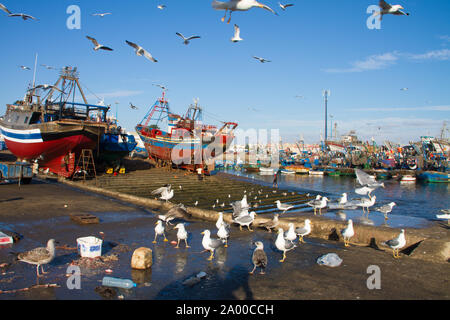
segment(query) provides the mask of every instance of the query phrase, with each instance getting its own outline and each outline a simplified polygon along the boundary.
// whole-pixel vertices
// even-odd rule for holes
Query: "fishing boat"
[[[418,174],[417,178],[425,182],[432,183],[449,183],[450,181],[450,173],[446,172],[430,171],[423,171]]]
[[[293,171],[297,174],[308,174],[310,170],[310,169],[303,166],[294,165],[292,166],[288,166],[284,168],[287,170]]]
[[[296,174],[296,172],[292,170],[282,169],[281,170],[281,174],[286,175],[292,175]]]
[[[107,113],[110,107],[88,104],[79,82],[77,68],[66,67],[63,68],[57,81],[52,87],[43,85],[29,88],[23,99],[7,105],[6,115],[0,121],[0,129],[8,149],[21,161],[38,161],[39,167],[64,177],[71,177],[75,170],[76,161],[79,157],[83,149],[95,149],[104,133],[112,126],[107,119]],[[81,94],[84,103],[75,102],[77,89]]]
[[[115,130],[111,130],[102,135],[99,142],[99,153],[97,158],[98,162],[103,164],[110,168],[114,171],[120,171],[122,163],[122,159],[129,155],[133,151],[137,145],[137,143],[133,135],[130,135],[122,132],[120,127]]]
[[[321,170],[310,170],[309,173],[309,175],[318,176],[324,176],[325,174],[325,172]]]
[[[162,97],[156,101],[142,121],[136,126],[136,130],[144,144],[150,158],[157,162],[161,166],[171,166],[173,165],[190,170],[200,167],[204,168],[207,161],[222,154],[227,150],[234,139],[234,131],[239,124],[231,122],[224,122],[220,129],[213,125],[207,125],[203,124],[203,110],[198,104],[198,100],[188,108],[187,113],[183,116],[173,113],[170,108],[168,100],[165,97],[165,90],[163,90]],[[162,127],[167,124],[166,129]]]
[[[416,177],[413,175],[403,175],[400,180],[401,183],[412,182],[416,182]]]
[[[260,167],[259,170],[260,174],[263,175],[273,175],[274,173],[274,169],[272,168],[268,168]]]

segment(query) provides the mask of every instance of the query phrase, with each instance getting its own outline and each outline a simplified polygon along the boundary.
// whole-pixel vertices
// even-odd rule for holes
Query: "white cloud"
[[[408,55],[410,59],[417,60],[438,60],[442,61],[449,60],[450,58],[450,50],[448,49],[444,49],[440,50],[437,50],[429,51],[423,54],[410,54]]]
[[[387,112],[408,111],[441,111],[445,112],[450,111],[450,106],[424,106],[422,107],[401,107],[383,108],[379,108],[375,107],[371,108],[360,108],[348,109],[351,111],[360,111],[360,112],[364,111],[377,112],[377,111],[382,112]]]
[[[351,63],[352,67],[344,69],[326,69],[325,72],[332,73],[348,73],[369,71],[376,70],[384,69],[392,65],[394,65],[399,58],[398,53],[394,52],[389,52],[391,53],[386,53],[377,55],[373,55],[368,57],[364,60],[362,60]]]

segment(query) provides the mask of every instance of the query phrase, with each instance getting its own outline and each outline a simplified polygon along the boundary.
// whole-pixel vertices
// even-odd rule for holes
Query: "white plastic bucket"
[[[78,253],[83,257],[93,258],[101,256],[102,246],[102,240],[92,236],[89,237],[77,238],[77,245]]]

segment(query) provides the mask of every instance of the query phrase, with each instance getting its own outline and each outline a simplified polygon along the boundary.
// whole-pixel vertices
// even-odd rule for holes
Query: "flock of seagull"
[[[258,223],[258,227],[263,228],[270,232],[277,229],[277,236],[274,243],[276,248],[284,254],[280,262],[284,262],[286,258],[286,253],[294,249],[301,243],[305,243],[304,238],[312,233],[312,225],[310,220],[306,219],[303,225],[296,228],[294,223],[289,223],[287,232],[279,227],[279,215],[294,208],[294,205],[285,204],[279,200],[275,202],[280,213],[274,214],[273,219]],[[379,183],[375,178],[356,168],[357,181],[360,185],[355,192],[369,197],[350,201],[345,192],[333,207],[328,203],[329,199],[320,195],[306,204],[314,209],[314,214],[321,214],[321,210],[327,207],[334,209],[345,209],[361,207],[364,213],[375,204],[376,198],[372,193],[378,188],[384,187],[384,183]],[[217,238],[213,238],[210,230],[203,230],[202,245],[205,251],[211,252],[208,260],[214,259],[214,252],[221,247],[227,247],[232,227],[224,221],[223,212],[219,212],[215,226]],[[250,211],[251,207],[247,200],[251,193],[247,194],[245,190],[243,199],[230,203],[233,210],[232,215],[232,223],[238,225],[242,232],[244,227],[253,232],[252,226],[257,215],[255,211]],[[163,222],[170,225],[170,221],[178,218],[186,219],[190,216],[183,204],[178,204],[165,215],[158,216],[158,221],[155,228],[155,243],[158,236],[164,236],[164,241],[168,241],[166,237]],[[262,275],[267,265],[267,256],[264,251],[264,244],[259,241],[254,243],[255,247],[252,258],[254,268],[250,273],[254,272],[257,267],[261,268]],[[397,238],[382,243],[392,249],[394,258],[399,258],[399,250],[406,245],[405,233],[403,229]],[[169,184],[152,191],[151,195],[159,195],[159,199],[167,201],[173,198],[174,194],[173,187]],[[350,240],[355,234],[353,222],[350,218],[345,228],[340,231],[345,247],[350,247]],[[184,223],[179,223],[175,226],[177,230],[177,249],[181,241],[185,242],[187,248],[189,248],[187,241],[188,235]],[[393,202],[376,208],[380,212],[388,219],[388,215],[396,204]],[[213,209],[220,204],[218,198],[213,205]],[[193,206],[199,205],[197,200]],[[262,190],[258,191],[261,197]],[[221,207],[226,206],[223,202]]]
[[[255,0],[236,0],[222,1],[212,0],[212,9],[225,11],[225,15],[221,18],[222,22],[224,22],[229,11],[229,18],[227,21],[228,25],[231,20],[231,14],[236,11],[247,11],[253,8],[261,8],[270,12],[276,15],[279,15],[272,8]],[[380,11],[376,13],[382,19],[384,15],[405,15],[409,16],[411,14],[401,11],[405,9],[400,5],[389,5],[385,0],[380,0],[379,3]],[[144,57],[153,62],[159,62],[151,54],[150,52],[139,45],[126,40],[127,45],[128,44],[136,50],[136,55]],[[4,5],[0,3],[0,10],[4,11],[10,17],[20,17],[24,20],[37,20],[36,18],[30,15],[22,13],[13,13]],[[96,39],[90,36],[86,36],[94,45],[94,50],[97,51],[101,50],[108,51],[113,51],[112,48],[99,43]],[[236,43],[243,40],[240,36],[240,30],[239,26],[235,24],[234,27],[234,34],[230,41]],[[185,45],[189,44],[192,39],[200,39],[201,37],[197,35],[186,37],[178,31],[176,35],[180,37]],[[288,8],[295,5],[291,3],[283,4],[279,2],[278,5],[284,11]],[[110,12],[103,13],[94,13],[92,16],[104,17],[113,14]],[[256,56],[252,57],[262,63],[272,62],[270,60]],[[163,4],[158,4],[156,8],[163,10],[167,8],[167,6]]]

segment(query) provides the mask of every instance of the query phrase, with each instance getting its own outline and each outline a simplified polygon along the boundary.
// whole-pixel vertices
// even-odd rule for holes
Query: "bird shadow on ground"
[[[185,278],[177,280],[162,288],[155,297],[156,300],[176,300],[180,299],[185,300],[253,300],[254,298],[253,293],[249,285],[249,271],[247,267],[242,265],[236,265],[222,277],[218,273],[214,271],[215,267],[210,267],[214,270],[207,270],[208,276],[203,280],[197,284],[190,286],[183,285]]]

